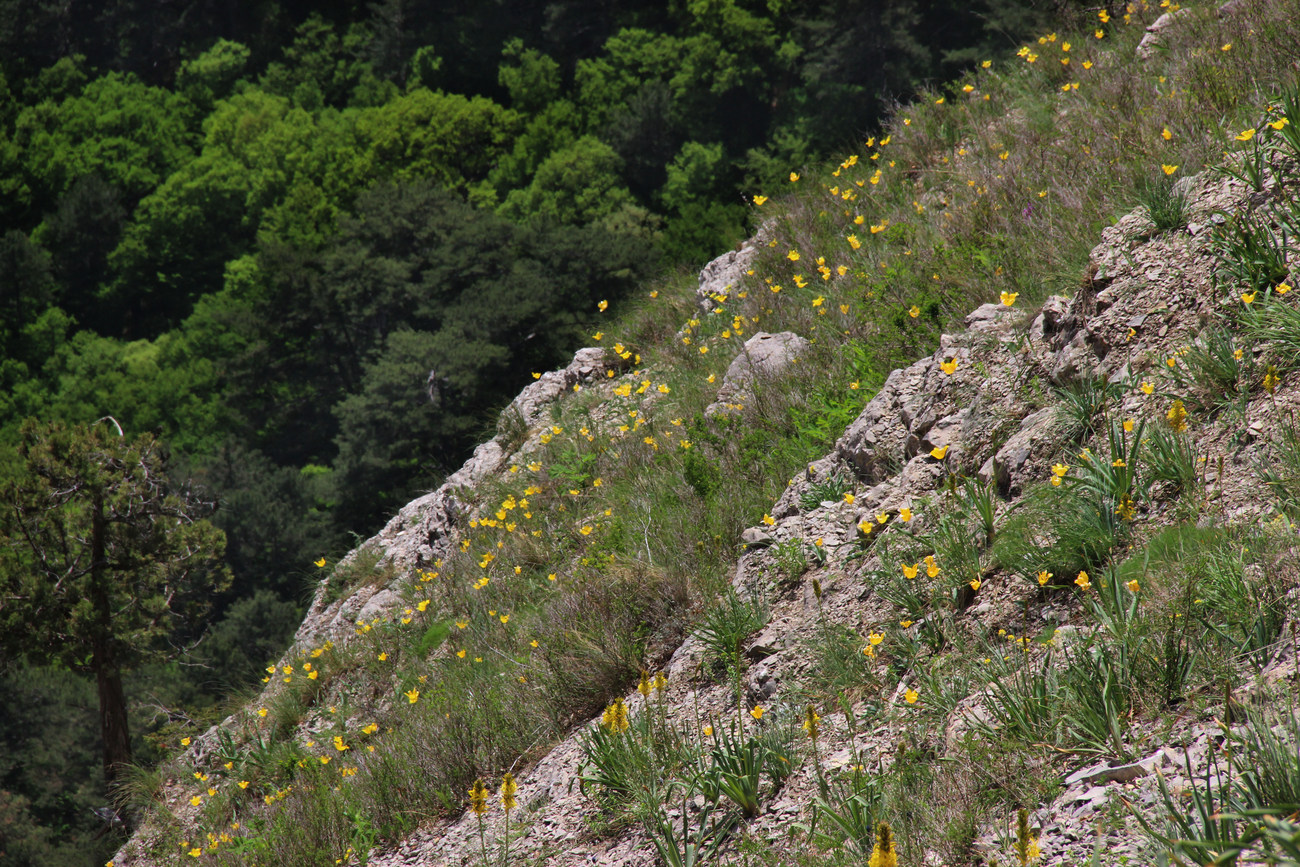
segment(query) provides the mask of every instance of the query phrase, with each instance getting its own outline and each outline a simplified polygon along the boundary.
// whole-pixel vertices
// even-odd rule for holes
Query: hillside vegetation
[[[0,633],[28,637],[65,621],[19,588],[36,572],[24,558],[13,493],[31,468],[24,444],[57,427],[78,434],[93,425],[158,442],[156,472],[215,508],[207,518],[226,536],[219,581],[205,582],[208,616],[172,617],[145,658],[119,629],[121,659],[151,660],[122,672],[133,756],[146,767],[162,759],[171,726],[204,727],[224,715],[227,698],[258,683],[267,660],[283,652],[315,588],[315,559],[337,559],[415,495],[438,485],[492,429],[499,411],[536,371],[562,365],[600,323],[599,300],[619,308],[649,280],[706,261],[750,234],[755,193],[849,145],[922,82],[952,77],[1078,2],[752,0],[447,2],[443,0],[239,0],[216,4],[202,0],[0,0]],[[99,765],[94,693],[65,646],[0,641],[0,861],[99,864],[120,842]],[[33,733],[59,731],[57,748]]]
[[[115,864],[544,863],[965,864],[1300,863],[1300,766],[1295,757],[1295,519],[1300,436],[1292,418],[1298,327],[1291,241],[1300,225],[1300,94],[1291,64],[1300,15],[1293,3],[1246,3],[1101,9],[1085,28],[1050,32],[899,109],[881,133],[822,170],[799,169],[752,202],[762,228],[703,288],[677,280],[622,302],[599,299],[591,343],[566,370],[542,373],[500,417],[495,438],[437,492],[413,502],[381,533],[323,571],[311,612],[289,654],[268,666],[264,689],[216,729],[175,734],[175,756],[131,786],[144,825]],[[785,368],[737,387],[731,364],[759,331],[806,338]],[[1160,30],[1135,59],[1146,25],[1167,11]]]

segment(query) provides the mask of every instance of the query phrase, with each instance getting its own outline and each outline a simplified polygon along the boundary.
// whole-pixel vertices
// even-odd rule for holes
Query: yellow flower
[[[410,704],[413,704],[417,702],[420,694],[419,691],[414,688],[404,693]]]
[[[192,806],[197,806],[201,805],[203,800],[201,796],[196,795],[191,798],[190,802]]]
[[[809,704],[806,709],[803,725],[803,730],[814,740],[818,737],[820,716],[817,714],[813,705]]]
[[[949,446],[945,445],[945,446],[933,448],[930,452],[930,456],[937,460],[943,460],[945,457],[948,450]]]
[[[913,305],[908,312],[908,314],[911,318],[915,318],[919,317],[921,311],[918,306]]]
[[[187,737],[182,738],[180,742],[181,746],[185,747],[189,746],[191,742],[191,738]]]
[[[517,806],[517,800],[515,796],[517,793],[517,784],[512,774],[508,772],[503,777],[500,792],[503,808],[507,813],[512,809]]]
[[[973,591],[978,591],[982,583],[977,577],[976,579],[972,579],[969,583],[969,585]]]
[[[1134,428],[1134,419],[1125,419],[1122,424],[1123,430],[1126,432],[1132,432]]]
[[[626,731],[630,725],[627,714],[626,706],[622,698],[617,698],[604,711],[601,724],[614,733]]]
[[[904,522],[909,522],[913,516],[910,508],[905,507],[899,510],[899,519]]]
[[[326,558],[322,557],[314,562],[314,566],[315,565],[320,568],[322,568],[327,564]]]
[[[877,514],[876,519],[878,523],[883,524],[888,520],[888,514],[883,512]]]
[[[762,523],[768,526],[773,526],[776,522],[774,518],[769,514],[765,514],[762,520]]]
[[[1186,411],[1182,400],[1174,400],[1166,414],[1166,419],[1170,428],[1175,432],[1183,432],[1187,430]]]
[[[787,254],[787,259],[792,262],[799,261],[800,257],[800,253],[796,250],[791,249]]]
[[[907,703],[912,704],[916,703],[919,697],[919,693],[915,689],[908,688],[905,692],[904,697]]]
[[[855,499],[854,494],[850,493],[845,493],[843,497],[844,502],[850,504],[854,503]]]
[[[789,176],[790,183],[796,182],[800,179],[800,175],[792,171]]]
[[[1242,301],[1247,305],[1252,304],[1255,299],[1257,293],[1253,292],[1248,293],[1244,293],[1240,296]]]
[[[1126,586],[1129,591],[1133,593],[1138,593],[1140,588],[1139,583],[1136,579],[1126,582]]]
[[[1256,133],[1256,128],[1249,128],[1244,130],[1239,134],[1235,136],[1236,141],[1246,142],[1252,140]]]
[[[1089,589],[1091,585],[1089,576],[1086,571],[1081,571],[1078,575],[1074,582],[1077,585],[1082,589],[1085,590]]]
[[[919,570],[919,563],[908,566],[910,565],[902,564],[902,570],[906,578],[911,579],[915,579]]]
[[[1171,175],[1177,171],[1179,165],[1162,164],[1161,169],[1167,176]]]
[[[1141,384],[1140,389],[1144,394],[1149,395],[1153,393],[1154,387],[1152,383],[1148,381],[1143,381]]]
[[[846,239],[852,249],[857,250],[861,248],[861,243],[855,234],[850,234]]]
[[[1169,141],[1172,137],[1172,133],[1167,127],[1162,129],[1161,135],[1164,140]]]
[[[710,724],[703,727],[702,733],[707,737],[711,737],[713,734],[713,728]]]
[[[594,527],[590,525],[585,525],[578,531],[584,536],[588,536],[594,531]]]
[[[753,204],[757,206],[761,206],[768,200],[767,196],[756,195],[752,198]]]
[[[598,311],[603,312],[608,308],[608,300],[601,300],[597,305]]]
[[[342,736],[335,735],[333,739],[333,744],[336,750],[337,751],[342,752],[351,748],[344,743]]]
[[[1279,294],[1285,294],[1289,292],[1292,288],[1288,283],[1282,282],[1275,287],[1275,291]]]
[[[241,780],[237,784],[241,790],[246,789],[250,785],[249,781],[245,780]]]
[[[958,367],[958,363],[955,358],[940,363],[940,367],[942,372],[947,375],[953,374]]]
[[[1275,365],[1268,365],[1263,382],[1263,387],[1269,394],[1273,394],[1277,387],[1280,381]]]
[[[756,720],[761,720],[764,714],[764,708],[760,705],[756,705],[750,710],[750,715]]]
[[[1039,572],[1037,575],[1037,581],[1040,586],[1045,586],[1053,576],[1053,574],[1044,570]]]
[[[477,779],[468,791],[470,808],[473,813],[480,816],[488,811],[489,805],[489,793],[481,778]]]

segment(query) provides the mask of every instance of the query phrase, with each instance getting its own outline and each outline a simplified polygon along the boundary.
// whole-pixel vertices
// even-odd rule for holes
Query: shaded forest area
[[[213,2],[209,0],[0,0],[0,479],[16,475],[18,431],[26,418],[84,424],[112,415],[130,435],[148,431],[169,445],[175,478],[195,481],[220,505],[212,520],[225,532],[232,586],[215,598],[212,626],[190,623],[174,643],[187,649],[175,662],[144,667],[128,676],[137,756],[146,766],[164,744],[220,714],[224,697],[257,681],[295,628],[314,580],[312,560],[340,555],[403,503],[456,467],[532,372],[561,364],[594,328],[599,300],[615,304],[668,267],[694,268],[748,234],[752,194],[777,192],[789,171],[851,146],[891,105],[923,82],[951,77],[973,61],[1001,55],[1064,11],[1050,2],[923,0],[725,0],[522,2]],[[93,685],[66,671],[28,668],[0,659],[0,864],[101,864],[117,840],[94,810],[108,803],[98,771]]]

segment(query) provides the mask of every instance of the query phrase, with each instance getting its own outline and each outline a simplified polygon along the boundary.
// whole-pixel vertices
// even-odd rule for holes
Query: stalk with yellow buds
[[[484,863],[486,864],[487,860],[486,844],[484,831],[483,816],[489,809],[489,792],[481,778],[478,778],[468,791],[470,810],[475,814],[478,824],[480,840]]]
[[[1029,815],[1028,810],[1021,808],[1018,813],[1016,835],[1015,854],[1018,864],[1022,867],[1027,867],[1037,861],[1041,855],[1037,837],[1032,834],[1029,823]]]
[[[505,814],[503,850],[503,865],[508,863],[510,841],[509,836],[509,821],[510,811],[518,805],[516,797],[517,791],[517,783],[512,773],[506,772],[503,777],[499,793]]]
[[[626,706],[621,696],[608,706],[602,716],[602,725],[612,733],[620,733],[630,728]]]
[[[890,826],[885,822],[880,822],[877,828],[876,841],[868,863],[868,867],[897,867],[897,856]]]

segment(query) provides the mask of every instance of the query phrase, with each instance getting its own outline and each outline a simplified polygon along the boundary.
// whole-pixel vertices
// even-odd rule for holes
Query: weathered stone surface
[[[1165,32],[1176,23],[1178,19],[1190,13],[1190,9],[1183,8],[1162,14],[1151,24],[1146,29],[1146,33],[1136,49],[1135,54],[1138,60],[1147,61],[1154,57],[1165,44]]]
[[[706,409],[706,416],[729,411],[734,407],[742,407],[755,400],[755,389],[762,387],[765,380],[774,380],[805,352],[809,345],[807,340],[790,332],[771,333],[758,332],[746,341],[741,352],[731,363],[726,373],[715,402]]]

